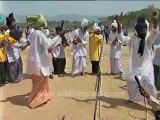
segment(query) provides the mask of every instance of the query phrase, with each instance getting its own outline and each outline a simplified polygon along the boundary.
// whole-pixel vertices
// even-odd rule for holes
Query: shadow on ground
[[[6,100],[1,100],[0,102],[3,102],[1,103],[5,102],[9,102],[15,105],[23,106],[27,106],[27,101],[29,93],[26,93],[28,94],[14,96],[6,98]]]
[[[100,101],[103,102],[110,104],[110,106],[109,107],[104,105],[103,106],[103,107],[108,108],[117,108],[118,106],[122,106],[127,108],[131,108],[137,110],[143,110],[144,112],[145,108],[145,107],[137,103],[131,102],[127,102],[127,100],[119,98],[111,98],[103,96],[100,96]],[[93,104],[90,102],[94,102],[97,100],[95,99],[88,99],[80,100],[75,98],[71,98],[67,97],[68,98],[74,100],[78,102],[84,102],[89,104]],[[148,108],[149,111],[152,111],[152,109]]]

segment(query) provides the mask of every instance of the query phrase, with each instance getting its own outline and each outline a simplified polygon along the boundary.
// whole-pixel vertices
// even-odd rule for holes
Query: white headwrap
[[[86,19],[84,17],[81,23],[81,27],[84,28],[88,26],[89,26],[89,21]]]
[[[119,28],[118,27],[118,25],[115,19],[114,21],[111,25],[111,27]]]
[[[94,31],[101,31],[101,27],[98,26],[98,23],[94,23],[93,27]]]

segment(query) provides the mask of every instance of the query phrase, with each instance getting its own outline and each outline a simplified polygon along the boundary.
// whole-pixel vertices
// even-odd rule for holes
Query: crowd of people
[[[49,84],[49,78],[53,79],[53,74],[58,74],[59,76],[63,76],[67,73],[65,71],[66,61],[65,48],[71,45],[73,46],[72,53],[73,58],[72,65],[72,77],[75,77],[79,75],[85,75],[86,65],[86,60],[88,55],[87,50],[87,46],[89,43],[89,53],[90,59],[92,66],[92,74],[96,75],[99,71],[99,65],[103,44],[104,39],[103,34],[102,27],[95,23],[91,32],[88,32],[87,28],[89,27],[89,20],[84,18],[81,22],[80,27],[73,31],[73,35],[69,38],[71,43],[68,42],[66,35],[69,31],[68,29],[63,29],[63,26],[58,26],[55,28],[55,32],[50,32],[47,28],[46,30],[47,24],[46,20],[43,15],[27,16],[26,20],[29,26],[25,31],[26,37],[23,36],[21,31],[17,27],[13,12],[6,19],[6,25],[1,15],[0,18],[0,83],[2,87],[6,82],[17,83],[23,80],[23,64],[19,50],[25,50],[29,45],[30,48],[27,65],[27,73],[31,75],[33,87],[28,99],[28,106],[31,108],[35,108],[43,104],[48,102],[51,98],[51,90]],[[111,25],[111,30],[107,26],[104,30],[106,41],[110,46],[110,67],[112,75],[123,75],[123,78],[127,80],[127,88],[129,96],[129,101],[135,101],[142,100],[144,93],[148,93],[151,97],[157,98],[157,92],[160,88],[160,34],[158,28],[158,18],[152,15],[152,24],[151,26],[144,16],[140,16],[137,20],[135,27],[135,34],[131,37],[129,36],[125,26],[121,23],[121,17],[117,15],[115,19]],[[130,53],[128,69],[123,71],[121,62],[122,50],[122,45],[128,45]],[[137,76],[139,80],[142,87],[139,92],[139,89],[137,83],[135,80],[135,76]],[[52,71],[49,60],[49,54],[53,55],[52,56],[52,61],[54,70]],[[150,26],[153,28],[150,31]]]

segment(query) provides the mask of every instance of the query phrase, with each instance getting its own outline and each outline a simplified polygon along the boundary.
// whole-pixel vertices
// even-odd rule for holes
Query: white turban
[[[94,31],[101,31],[101,27],[98,26],[98,23],[94,23],[93,27]]]
[[[111,27],[119,28],[118,27],[118,25],[116,21],[114,19],[114,21],[111,25]]]
[[[88,26],[89,26],[89,21],[86,19],[84,17],[81,23],[81,27],[84,28]]]

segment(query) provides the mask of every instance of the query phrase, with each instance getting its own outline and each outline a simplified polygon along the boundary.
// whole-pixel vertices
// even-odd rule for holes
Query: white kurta
[[[65,49],[62,44],[58,45],[56,47],[52,48],[52,51],[51,51],[55,58],[65,58],[65,50],[63,49]]]
[[[62,41],[60,36],[56,36],[55,38],[51,39],[46,37],[45,33],[43,33],[43,32],[39,30],[35,30],[30,37],[31,38],[30,45],[30,50],[28,58],[27,73],[33,75],[40,75],[41,72],[44,76],[46,76],[50,75],[50,65],[49,60],[48,49],[57,45],[61,43]]]
[[[113,45],[113,42],[116,38],[118,34],[116,33],[110,33],[109,36],[110,50],[110,61],[111,73],[115,73],[114,74],[121,72],[119,71],[122,71],[121,59],[122,51],[122,45],[120,40],[119,39],[117,43]]]
[[[30,38],[32,35],[32,33],[36,30],[33,28],[31,29],[30,30],[28,37],[26,36],[28,38],[25,38],[29,41],[32,39]]]
[[[84,72],[84,71],[86,68],[86,61],[87,53],[87,49],[86,47],[89,40],[89,34],[87,30],[84,35],[79,28],[78,30],[77,28],[77,30],[75,30],[74,34],[73,39],[77,39],[75,38],[78,37],[81,39],[82,43],[78,43],[77,45],[73,45],[73,57],[72,70],[72,74],[79,74],[80,72]]]
[[[114,58],[121,59],[122,51],[122,45],[120,40],[117,40],[119,41],[115,44],[114,45],[112,44],[113,42],[116,38],[118,34],[116,33],[110,33],[109,36],[110,50],[110,58]]]
[[[9,63],[13,62],[19,59],[20,57],[20,55],[18,47],[19,47],[17,43],[14,45],[8,44],[7,47],[7,58]]]
[[[7,58],[9,63],[13,62],[20,58],[19,48],[18,50],[19,46],[19,44],[17,43],[14,44],[8,44],[7,47]],[[10,32],[9,28],[6,32]]]
[[[7,47],[7,58],[9,63],[11,63],[17,60],[21,57],[19,50],[21,46],[25,46],[27,44],[27,40],[26,39],[22,37],[23,38],[20,38],[19,42],[12,44],[8,44]],[[7,32],[10,32],[10,30],[7,30]]]
[[[80,56],[87,56],[87,50],[86,46],[89,40],[89,34],[87,30],[85,34],[82,33],[80,29],[76,29],[78,30],[75,30],[73,39],[76,39],[74,38],[79,37],[82,41],[82,43],[78,43],[77,45],[73,45],[73,55]]]
[[[140,83],[148,93],[155,97],[157,97],[157,92],[154,83],[153,62],[152,64],[153,59],[153,55],[152,46],[153,43],[156,38],[158,31],[156,30],[152,30],[150,35],[146,37],[145,41],[145,45],[143,57],[142,55],[141,58],[139,53],[138,55],[138,50],[140,42],[141,39],[136,36],[135,36],[132,38],[124,36],[122,33],[118,35],[118,37],[123,43],[127,43],[129,45],[131,57],[130,55],[130,63],[128,68],[125,72],[124,75],[124,79],[128,79],[127,84],[129,96],[129,100],[134,101],[141,100],[144,98],[140,95],[139,91],[138,86],[136,82],[134,77],[137,76],[139,77]]]

